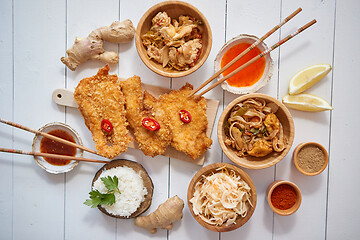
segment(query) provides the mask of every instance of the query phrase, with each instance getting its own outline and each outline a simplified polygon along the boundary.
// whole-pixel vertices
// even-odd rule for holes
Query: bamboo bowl
[[[141,59],[148,68],[154,72],[158,74],[166,77],[175,78],[182,77],[192,73],[202,66],[206,60],[209,55],[212,45],[212,35],[210,26],[207,20],[203,14],[195,7],[188,3],[180,1],[165,1],[155,5],[148,10],[144,14],[138,23],[135,35],[135,42],[138,53]],[[147,54],[145,46],[142,43],[141,36],[146,33],[150,29],[152,20],[155,15],[162,11],[166,11],[169,17],[178,19],[180,15],[187,15],[199,20],[203,23],[202,42],[203,45],[201,54],[195,65],[187,70],[181,71],[176,70],[172,69],[163,68],[162,65],[150,59]]]
[[[255,187],[250,177],[243,170],[236,166],[232,164],[226,163],[214,163],[202,168],[195,174],[190,183],[188,188],[187,195],[188,206],[190,211],[192,215],[199,224],[208,229],[212,231],[219,232],[226,232],[234,230],[240,227],[249,221],[255,210],[257,201],[257,195]],[[190,201],[194,194],[195,190],[195,186],[197,182],[201,180],[202,176],[206,176],[218,171],[216,170],[225,166],[229,170],[233,170],[238,175],[248,184],[251,189],[251,195],[250,199],[253,206],[249,210],[247,214],[244,218],[238,217],[235,223],[231,225],[227,226],[223,225],[224,226],[216,226],[209,224],[201,219],[199,216],[194,213],[193,209],[193,205]]]
[[[305,142],[307,143],[302,143],[297,146],[294,151],[293,156],[293,160],[296,167],[302,174],[309,176],[314,176],[319,174],[325,170],[328,164],[329,156],[328,158],[328,153],[324,147],[320,144],[315,142]],[[313,146],[317,147],[323,152],[325,159],[325,161],[323,165],[318,171],[314,172],[309,172],[301,168],[298,163],[298,159],[300,150],[307,146]]]
[[[296,212],[299,208],[301,204],[302,198],[301,192],[297,185],[289,181],[281,180],[277,180],[270,184],[268,188],[267,189],[267,200],[270,207],[275,213],[279,215],[286,216],[290,215]],[[292,186],[294,188],[297,195],[296,201],[294,205],[291,208],[284,210],[279,209],[275,207],[274,206],[271,201],[271,196],[273,192],[273,191],[277,186],[285,184]]]
[[[234,100],[226,107],[221,115],[219,120],[217,133],[219,142],[221,147],[223,151],[229,159],[238,165],[246,168],[253,169],[261,169],[266,168],[272,166],[282,160],[286,156],[290,149],[293,143],[294,137],[294,123],[291,115],[287,108],[281,102],[276,99],[264,94],[256,93],[244,95],[239,97]],[[273,152],[263,157],[255,157],[248,155],[243,157],[239,157],[236,153],[236,150],[229,147],[224,142],[226,138],[224,130],[224,125],[228,118],[231,110],[236,104],[250,98],[254,98],[263,99],[267,102],[276,104],[278,108],[277,112],[275,113],[282,125],[283,126],[284,136],[287,140],[285,149],[281,152]]]

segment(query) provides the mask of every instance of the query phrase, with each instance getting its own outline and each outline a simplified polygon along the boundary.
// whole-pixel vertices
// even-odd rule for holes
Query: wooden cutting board
[[[73,91],[66,89],[55,89],[52,95],[52,98],[54,102],[60,105],[77,108],[78,106],[73,97]],[[163,155],[169,157],[189,162],[199,165],[204,165],[205,156],[206,152],[198,158],[194,160],[192,159],[184,153],[177,150],[170,146],[169,146]],[[219,104],[219,100],[210,99],[206,99],[207,103],[207,117],[208,121],[207,136],[210,137],[213,129],[218,108]],[[142,83],[142,89],[146,90],[154,96],[157,97],[162,94],[171,92],[171,89],[156,86]],[[129,147],[138,149],[137,143],[134,141],[129,144]],[[130,133],[133,138],[133,134],[130,130]]]

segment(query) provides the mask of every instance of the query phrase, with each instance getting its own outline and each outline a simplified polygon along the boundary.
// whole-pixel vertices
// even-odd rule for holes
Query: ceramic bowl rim
[[[68,164],[67,163],[68,168],[64,168],[63,170],[53,170],[55,169],[59,167],[50,164],[54,169],[50,169],[45,165],[49,165],[48,164],[44,164],[45,159],[39,156],[34,156],[35,161],[37,164],[39,166],[46,171],[50,173],[55,174],[66,173],[74,169],[79,163],[79,161],[73,160]],[[64,123],[60,122],[50,122],[52,123],[48,123],[37,130],[40,132],[42,132],[51,127],[57,127],[57,126],[71,134],[74,138],[77,144],[82,145],[83,145],[83,143],[79,134],[70,126]],[[32,148],[33,152],[39,151],[41,150],[37,150],[37,145],[38,141],[41,141],[42,137],[41,135],[36,134],[33,139]],[[83,157],[83,150],[81,149],[77,149],[76,157]],[[40,149],[40,144],[39,147]]]
[[[271,79],[273,75],[274,69],[274,62],[271,56],[271,52],[265,55],[266,65],[262,76],[254,85],[247,87],[233,87],[229,85],[226,81],[221,84],[221,87],[225,90],[235,94],[244,94],[257,92],[259,90],[263,87],[266,86]],[[254,43],[260,39],[257,36],[248,34],[241,34],[234,37],[225,43],[219,51],[214,60],[214,69],[217,73],[221,68],[221,60],[226,51],[227,51],[232,47],[237,44],[241,42],[245,42]],[[263,41],[257,45],[262,52],[268,48],[265,42]],[[221,74],[217,78],[217,82],[223,78],[223,74]]]

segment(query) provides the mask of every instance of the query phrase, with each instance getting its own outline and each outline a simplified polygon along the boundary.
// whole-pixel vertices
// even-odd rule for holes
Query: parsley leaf
[[[101,179],[108,191],[104,194],[101,193],[97,190],[92,190],[89,194],[91,199],[87,199],[84,203],[86,205],[91,206],[91,208],[95,208],[96,207],[100,204],[101,205],[111,205],[115,203],[115,197],[114,193],[116,192],[120,193],[120,191],[118,187],[118,179],[115,175],[112,179],[109,175],[108,177],[105,177],[101,178]]]
[[[115,196],[112,192],[112,194],[103,194],[103,196],[101,204],[110,205],[114,204],[115,202]]]
[[[96,207],[100,204],[104,204],[113,205],[111,204],[115,203],[115,198],[114,194],[103,194],[101,193],[97,190],[93,190],[89,193],[90,195],[90,199],[88,199],[83,203],[86,205],[91,206],[91,208],[95,208]]]
[[[113,178],[110,177],[112,176],[109,176],[105,177],[101,178],[101,179],[103,182],[105,186],[108,190],[109,192],[113,192],[116,191],[120,193],[120,190],[118,188],[118,180],[117,176],[113,176]]]

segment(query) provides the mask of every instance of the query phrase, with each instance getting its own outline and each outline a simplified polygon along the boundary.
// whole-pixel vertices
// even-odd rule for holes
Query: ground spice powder
[[[306,172],[312,173],[317,172],[322,168],[325,163],[325,155],[324,153],[319,147],[310,145],[304,147],[300,150],[298,154],[297,163],[300,168]]]
[[[297,197],[297,195],[295,189],[291,186],[287,184],[281,184],[274,189],[271,195],[271,202],[274,207],[279,209],[284,210],[291,208],[295,204]]]

